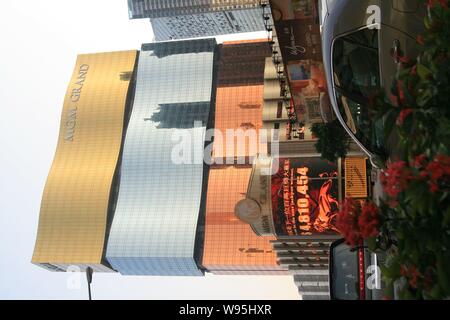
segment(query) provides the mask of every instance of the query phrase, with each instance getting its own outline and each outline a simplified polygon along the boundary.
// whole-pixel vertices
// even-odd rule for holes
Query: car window
[[[362,99],[367,99],[372,93],[380,88],[379,60],[378,47],[378,30],[363,29],[338,38],[335,42],[333,48],[333,68],[335,76],[335,85],[352,95],[358,96]]]
[[[375,132],[372,129],[372,124],[370,120],[369,110],[366,106],[351,99],[336,91],[336,96],[340,113],[342,116],[348,127],[363,145],[372,150],[373,133]]]
[[[334,82],[336,94],[336,98],[341,115],[348,127],[362,144],[370,151],[376,153],[384,151],[382,121],[374,121],[375,110],[370,110],[368,102],[370,96],[379,90],[381,86],[380,82],[378,44],[378,31],[375,29],[362,29],[337,39],[334,44],[333,49],[333,60]]]
[[[357,251],[351,252],[349,246],[343,243],[333,248],[332,252],[331,281],[332,299],[349,300],[359,300],[359,284],[358,261],[358,256]]]

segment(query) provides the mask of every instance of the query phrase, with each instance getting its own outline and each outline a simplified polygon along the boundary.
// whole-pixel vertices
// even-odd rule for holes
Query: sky
[[[153,38],[149,20],[128,20],[127,0],[23,0],[19,1],[0,1],[0,213],[0,299],[87,299],[87,290],[84,275],[49,272],[30,263],[36,235],[41,198],[46,179],[55,151],[64,96],[75,64],[77,54],[99,52],[138,49],[142,43],[151,42]],[[299,299],[298,291],[291,276],[218,276],[209,274],[204,277],[142,277],[95,273],[92,287],[93,299]],[[219,41],[253,37],[260,38],[265,34],[249,34],[230,37],[220,37]]]

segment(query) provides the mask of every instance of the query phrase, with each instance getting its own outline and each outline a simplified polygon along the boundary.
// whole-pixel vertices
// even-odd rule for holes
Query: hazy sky
[[[35,239],[42,191],[55,151],[64,96],[78,53],[139,49],[141,44],[153,40],[148,20],[128,20],[126,0],[1,0],[0,5],[0,201],[0,299],[85,299],[87,295],[86,286],[83,275],[81,289],[68,289],[68,275],[64,273],[51,273],[30,263]],[[208,275],[202,278],[176,277],[125,277],[118,274],[94,274],[93,299],[299,299],[292,277],[246,276],[220,276]]]

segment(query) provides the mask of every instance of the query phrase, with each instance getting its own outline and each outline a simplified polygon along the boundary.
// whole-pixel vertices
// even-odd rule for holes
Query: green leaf
[[[417,64],[417,72],[419,76],[422,80],[428,80],[429,77],[433,74],[431,70],[422,64]]]
[[[438,282],[442,287],[445,291],[446,293],[450,295],[450,287],[449,278],[450,266],[446,265],[445,266],[444,259],[441,255],[439,255],[437,261],[437,270]]]
[[[387,141],[391,134],[398,116],[398,111],[395,109],[391,109],[387,114],[384,123],[384,136],[386,141]]]
[[[377,250],[378,247],[377,242],[377,238],[373,237],[372,237],[368,239],[367,238],[367,242],[369,250],[373,252]]]
[[[447,208],[444,213],[443,222],[443,226],[448,226],[450,223],[450,208]],[[446,195],[448,195],[447,191],[445,194]]]

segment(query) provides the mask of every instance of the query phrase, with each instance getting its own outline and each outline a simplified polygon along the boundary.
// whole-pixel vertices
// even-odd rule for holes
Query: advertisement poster
[[[279,44],[284,63],[297,120],[300,122],[311,123],[322,121],[319,107],[320,95],[327,90],[325,74],[323,64],[321,42],[320,27],[318,13],[318,0],[292,0],[286,1],[276,0],[272,0],[271,5]]]
[[[283,58],[287,63],[292,61],[305,60],[311,59],[309,60],[322,61],[322,53],[320,35],[320,27],[315,19],[304,19],[298,20],[286,20],[275,22],[278,38]]]
[[[313,18],[318,19],[317,0],[270,0],[272,11],[273,16],[275,21],[285,20],[304,19]]]
[[[338,191],[338,171],[337,164],[315,157],[317,158],[283,158],[275,159],[279,161],[279,169],[277,173],[272,176],[271,183],[272,211],[276,233],[279,236],[291,236],[321,234],[334,234],[338,231],[335,226],[338,209],[339,205],[338,200],[339,196]]]

